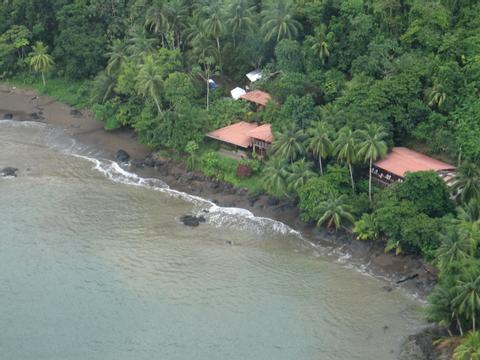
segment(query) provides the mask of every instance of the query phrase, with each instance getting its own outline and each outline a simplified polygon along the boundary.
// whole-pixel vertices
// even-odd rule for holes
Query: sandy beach
[[[266,195],[258,196],[249,195],[247,189],[236,189],[229,185],[206,178],[201,174],[188,172],[184,166],[151,154],[151,150],[138,142],[132,129],[124,129],[108,132],[104,130],[103,124],[94,119],[88,110],[78,111],[47,96],[39,95],[34,91],[15,88],[0,83],[0,119],[7,114],[13,115],[13,120],[23,121],[30,120],[44,122],[63,129],[79,143],[98,149],[103,157],[114,160],[117,151],[121,149],[129,153],[132,160],[131,171],[141,176],[159,178],[174,189],[211,200],[221,206],[245,208],[257,216],[267,217],[284,222],[298,231],[311,242],[318,243],[329,248],[333,258],[343,259],[376,276],[387,278],[391,285],[385,286],[385,291],[391,291],[394,286],[401,286],[422,297],[429,293],[435,282],[434,271],[419,258],[411,256],[396,256],[384,253],[382,244],[368,243],[354,240],[351,235],[343,233],[330,233],[300,221],[298,211],[294,204],[287,202],[280,202]],[[21,168],[22,164],[15,164],[15,159],[12,159],[12,164],[0,164],[4,166],[9,165]]]

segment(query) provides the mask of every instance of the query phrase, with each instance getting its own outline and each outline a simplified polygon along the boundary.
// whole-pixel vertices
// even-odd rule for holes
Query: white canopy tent
[[[262,78],[262,74],[261,70],[257,69],[258,70],[255,70],[246,74],[247,77],[252,83],[257,81],[261,79]]]
[[[246,92],[243,88],[237,87],[232,90],[231,91],[231,95],[233,99],[238,100],[241,96],[246,94]]]

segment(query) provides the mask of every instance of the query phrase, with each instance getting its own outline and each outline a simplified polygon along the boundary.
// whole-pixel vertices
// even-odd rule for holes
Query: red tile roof
[[[248,123],[243,121],[214,131],[207,134],[206,136],[211,138],[217,140],[238,146],[240,147],[247,148],[251,145],[251,138],[249,135],[250,131],[251,131],[259,126],[254,123]]]
[[[255,91],[248,92],[240,97],[242,99],[264,106],[271,100],[271,96],[267,93],[259,90],[253,90]]]
[[[257,139],[268,143],[272,143],[273,141],[273,135],[271,129],[271,125],[269,124],[264,124],[254,129],[249,132],[249,136],[255,139]]]
[[[404,147],[394,147],[388,155],[383,159],[373,164],[378,168],[385,170],[390,173],[402,177],[404,177],[407,172],[430,171],[455,170],[455,166],[443,162]]]

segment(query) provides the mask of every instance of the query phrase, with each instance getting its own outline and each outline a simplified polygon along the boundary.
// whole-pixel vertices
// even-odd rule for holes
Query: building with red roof
[[[398,181],[403,181],[407,172],[430,171],[436,171],[449,185],[453,180],[453,175],[455,170],[455,166],[430,157],[428,156],[404,147],[394,147],[386,157],[374,163],[372,170],[373,175],[382,183],[389,184]]]
[[[271,130],[271,126],[267,124],[259,126],[255,123],[250,123],[242,121],[211,132],[206,135],[208,137],[233,147],[244,149],[252,148],[256,152],[261,155],[264,155],[268,147],[274,139]]]
[[[248,92],[239,98],[256,104],[262,106],[266,106],[268,102],[272,99],[270,95],[270,94],[267,93],[260,90],[255,90]]]

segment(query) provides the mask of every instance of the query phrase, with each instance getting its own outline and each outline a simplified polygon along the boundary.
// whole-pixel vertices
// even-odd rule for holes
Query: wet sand
[[[129,153],[133,164],[130,170],[144,177],[153,177],[161,179],[172,188],[208,199],[222,206],[244,208],[250,210],[254,215],[272,218],[283,222],[300,232],[309,240],[329,248],[332,257],[346,261],[371,274],[388,279],[392,284],[384,287],[384,291],[390,291],[397,286],[402,286],[422,297],[430,292],[436,280],[433,270],[416,256],[395,256],[391,254],[384,254],[382,244],[357,241],[349,234],[342,232],[330,233],[300,221],[297,208],[289,202],[279,202],[267,196],[253,196],[245,189],[237,189],[225,184],[206,178],[202,174],[188,172],[183,165],[152,155],[150,149],[139,143],[132,129],[124,129],[108,132],[103,129],[103,124],[95,120],[88,110],[78,111],[47,96],[39,95],[33,91],[14,88],[0,84],[0,119],[7,113],[11,113],[14,120],[22,121],[31,120],[44,122],[64,129],[78,142],[90,147],[98,149],[104,157],[113,160],[117,151],[122,149]],[[155,167],[144,166],[146,157],[150,160],[148,164]],[[396,283],[410,277],[415,278],[398,284]],[[12,166],[21,167],[12,160]]]

